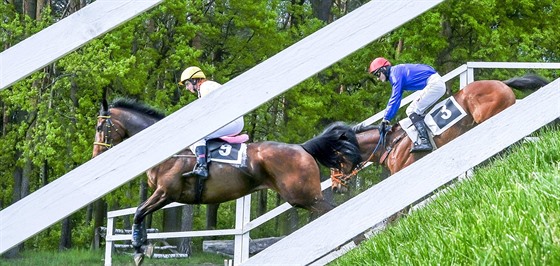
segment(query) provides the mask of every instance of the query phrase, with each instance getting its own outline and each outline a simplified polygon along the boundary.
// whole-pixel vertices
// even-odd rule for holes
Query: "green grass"
[[[21,258],[13,259],[6,259],[0,258],[0,265],[29,266],[75,266],[100,265],[104,265],[104,250],[93,251],[72,249],[64,252],[48,252],[28,251],[21,253]],[[189,258],[173,259],[153,259],[145,258],[143,265],[147,266],[154,265],[224,265],[224,261],[227,257],[214,254],[204,253],[198,253]],[[134,266],[132,256],[117,254],[113,254],[112,265],[119,265]]]
[[[363,243],[358,247],[330,264],[335,265],[560,265],[560,131],[548,128],[539,133],[540,141],[515,146],[504,155],[483,167],[477,169],[472,179],[461,182],[423,208],[398,221],[386,230]]]

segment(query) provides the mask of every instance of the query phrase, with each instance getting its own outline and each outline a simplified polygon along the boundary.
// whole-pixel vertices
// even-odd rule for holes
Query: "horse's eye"
[[[102,125],[98,125],[96,128],[97,133],[98,132],[101,132],[102,130]]]

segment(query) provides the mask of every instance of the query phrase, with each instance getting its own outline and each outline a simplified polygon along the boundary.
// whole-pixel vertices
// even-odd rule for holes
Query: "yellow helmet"
[[[195,66],[192,66],[187,68],[182,72],[181,77],[179,84],[180,85],[184,85],[184,82],[190,79],[197,78],[204,78],[205,80],[206,76],[205,75],[200,68]]]

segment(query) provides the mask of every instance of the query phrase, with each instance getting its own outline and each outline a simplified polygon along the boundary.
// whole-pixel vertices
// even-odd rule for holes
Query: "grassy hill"
[[[399,220],[382,232],[331,263],[330,265],[560,265],[560,128],[558,124],[542,130],[535,135],[540,138],[534,142],[525,142],[514,145],[511,149],[485,165],[477,168],[472,178],[459,183],[424,207]]]

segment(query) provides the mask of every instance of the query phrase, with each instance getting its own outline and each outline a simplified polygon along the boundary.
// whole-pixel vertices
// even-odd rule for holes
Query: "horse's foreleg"
[[[156,191],[144,202],[138,207],[134,216],[134,223],[132,229],[132,244],[136,251],[136,253],[142,253],[142,246],[147,244],[147,236],[146,229],[143,222],[145,217],[149,214],[155,211],[160,209],[170,202],[164,191],[160,189],[156,189]]]
[[[324,199],[319,199],[321,200],[317,200],[314,204],[310,206],[309,211],[313,212],[312,213],[314,218],[318,217],[326,213],[334,208],[334,206],[326,200]]]

